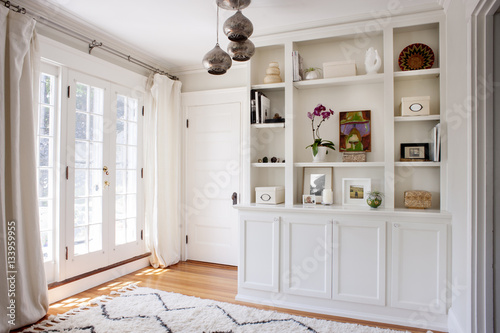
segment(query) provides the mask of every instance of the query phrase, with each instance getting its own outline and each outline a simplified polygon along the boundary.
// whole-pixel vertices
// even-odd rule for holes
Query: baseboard
[[[238,301],[252,303],[269,306],[306,312],[311,313],[315,313],[360,320],[371,322],[376,322],[404,326],[408,326],[408,320],[388,315],[383,316],[376,314],[372,314],[360,312],[344,311],[344,310],[328,308],[283,301],[278,301],[264,300],[260,298],[244,295],[237,294],[235,299]],[[424,328],[428,330],[448,331],[447,323],[444,321],[440,324],[436,323]]]
[[[97,286],[106,282],[131,273],[138,270],[150,266],[149,258],[143,258],[120,266],[113,269],[104,271],[100,273],[69,283],[63,285],[49,290],[48,295],[50,304]]]
[[[454,312],[453,309],[450,309],[448,313],[448,332],[451,333],[464,333],[464,331],[460,325]]]

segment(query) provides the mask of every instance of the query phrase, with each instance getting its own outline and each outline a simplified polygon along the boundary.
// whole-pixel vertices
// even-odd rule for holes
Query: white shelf
[[[298,89],[312,89],[325,87],[347,85],[371,84],[374,83],[383,83],[384,77],[384,73],[369,75],[364,75],[344,77],[332,78],[310,80],[306,80],[294,82],[294,87]]]
[[[265,168],[283,168],[285,167],[285,163],[280,162],[278,163],[273,163],[270,162],[266,163],[251,163],[252,167]]]
[[[400,71],[394,72],[394,77],[396,81],[411,80],[423,79],[428,78],[435,78],[439,77],[440,73],[440,69],[438,68],[432,68],[430,69],[417,70],[409,71]]]
[[[430,115],[428,116],[398,116],[394,117],[394,121],[397,122],[410,122],[429,121],[440,121],[440,115]]]
[[[253,85],[252,84],[251,89],[256,90],[265,90],[269,91],[274,90],[284,90],[285,88],[285,83],[283,82],[279,82],[281,83],[263,84]]]
[[[257,128],[285,128],[285,123],[283,122],[279,123],[267,123],[251,124],[252,127]]]
[[[425,162],[395,162],[395,166],[398,167],[440,167],[441,163],[442,162],[434,162],[429,161]]]
[[[364,167],[368,167],[366,168],[375,167],[385,167],[385,163],[383,162],[321,162],[317,163],[311,162],[299,162],[294,164],[295,167],[323,167],[348,168],[357,167],[355,168]]]

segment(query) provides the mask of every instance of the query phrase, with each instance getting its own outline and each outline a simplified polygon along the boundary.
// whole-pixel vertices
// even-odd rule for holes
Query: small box
[[[279,204],[285,202],[285,191],[284,186],[274,186],[270,187],[255,187],[256,195],[256,204]]]
[[[323,77],[326,78],[344,77],[349,76],[356,76],[356,67],[355,60],[349,60],[345,61],[342,61],[323,63]]]
[[[430,96],[419,96],[415,97],[403,97],[401,100],[401,116],[425,116],[430,114]]]
[[[366,162],[366,152],[362,151],[358,151],[360,152],[343,152],[342,157],[342,161],[345,162]]]
[[[420,209],[430,208],[432,205],[432,195],[429,191],[413,190],[411,191],[404,191],[404,197],[405,207],[409,208]]]

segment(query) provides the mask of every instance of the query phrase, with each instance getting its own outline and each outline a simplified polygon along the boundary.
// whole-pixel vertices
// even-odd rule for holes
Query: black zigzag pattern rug
[[[397,331],[309,318],[269,311],[182,295],[148,288],[132,287],[120,291],[118,297],[104,297],[90,306],[73,310],[27,329],[23,333],[33,332],[42,333],[56,332],[87,333],[109,333],[113,332],[126,333],[130,332],[167,333],[192,332],[201,333],[286,332],[335,333],[399,333],[403,331]]]

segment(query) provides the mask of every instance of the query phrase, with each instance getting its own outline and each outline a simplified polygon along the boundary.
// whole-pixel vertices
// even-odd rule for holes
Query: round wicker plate
[[[424,44],[420,43],[417,43],[406,46],[402,51],[399,56],[398,62],[399,66],[403,71],[414,70],[427,69],[431,68],[434,63],[434,53],[430,47]]]

